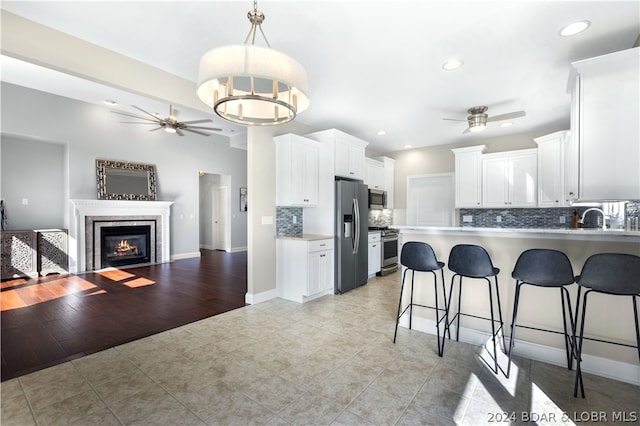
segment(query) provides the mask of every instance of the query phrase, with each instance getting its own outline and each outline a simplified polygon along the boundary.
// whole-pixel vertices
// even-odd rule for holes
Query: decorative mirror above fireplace
[[[97,189],[98,199],[103,200],[131,200],[156,201],[156,172],[155,165],[148,164],[96,159]]]

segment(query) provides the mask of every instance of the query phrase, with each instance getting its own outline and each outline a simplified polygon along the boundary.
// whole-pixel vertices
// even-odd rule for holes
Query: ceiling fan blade
[[[186,124],[193,124],[209,122],[213,122],[213,120],[209,119],[203,119],[201,120],[181,121],[181,123]]]
[[[130,105],[134,108],[152,117],[157,120],[160,120],[159,117],[153,114],[138,107],[134,105]]]
[[[499,115],[494,116],[487,118],[487,122],[491,122],[505,120],[522,117],[526,115],[526,111],[518,111],[516,112],[515,112]]]
[[[184,130],[191,129],[196,129],[214,131],[220,131],[223,129],[219,128],[215,128],[196,126],[189,126]]]
[[[151,125],[157,125],[160,123],[156,122],[128,122],[122,121],[119,123],[134,124]]]
[[[466,134],[471,132],[470,129],[471,128],[466,128],[463,132],[463,134]]]
[[[143,117],[128,113],[116,111],[110,111],[113,113],[126,116],[143,120],[155,122],[156,123],[162,121],[155,117],[154,116],[154,120],[144,117]]]
[[[210,136],[210,134],[195,130],[194,130],[191,128],[183,128],[182,130],[191,132],[204,136]]]
[[[176,129],[176,133],[180,136],[185,136],[185,134],[181,131],[183,130],[187,130],[185,129]]]
[[[457,119],[447,118],[443,118],[443,120],[450,121],[456,121],[465,122],[468,120],[464,119]]]
[[[159,127],[148,130],[150,131],[156,131],[164,128],[163,126],[159,126]]]

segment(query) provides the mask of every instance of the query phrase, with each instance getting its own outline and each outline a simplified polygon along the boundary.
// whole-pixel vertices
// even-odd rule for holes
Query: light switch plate
[[[473,216],[471,215],[463,215],[463,222],[465,223],[469,223],[473,222]]]
[[[497,223],[501,223],[502,222],[502,218],[499,214],[497,217],[496,215],[496,221]]]

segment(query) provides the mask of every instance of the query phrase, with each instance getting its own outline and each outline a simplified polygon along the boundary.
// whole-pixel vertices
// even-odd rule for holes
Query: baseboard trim
[[[248,251],[248,248],[246,247],[235,247],[227,250],[228,252],[232,253],[239,252]]]
[[[627,363],[583,353],[581,367],[583,372],[589,373],[638,386],[640,386],[640,365]],[[526,341],[515,339],[514,344],[514,354],[529,359],[561,366],[566,366],[566,356],[564,348],[557,348]],[[490,337],[490,333],[472,329],[461,327],[459,340],[465,343],[481,346],[485,344]],[[412,329],[418,331],[434,335],[436,334],[435,321],[433,320],[414,316],[412,322]],[[408,312],[400,318],[399,325],[408,329]],[[451,327],[451,338],[455,340],[455,328]]]
[[[258,293],[245,293],[245,303],[250,304],[256,304],[264,302],[273,299],[277,298],[277,294],[276,289],[272,289],[264,292]]]
[[[174,254],[170,257],[172,261],[179,260],[183,259],[196,258],[201,256],[201,254],[198,250],[198,252],[184,253],[178,254]]]

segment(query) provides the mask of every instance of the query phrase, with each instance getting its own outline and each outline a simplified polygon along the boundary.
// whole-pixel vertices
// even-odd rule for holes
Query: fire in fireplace
[[[122,226],[102,227],[100,231],[101,233],[101,267],[119,266],[146,263],[150,262],[151,246],[151,226],[146,225],[144,226]]]

